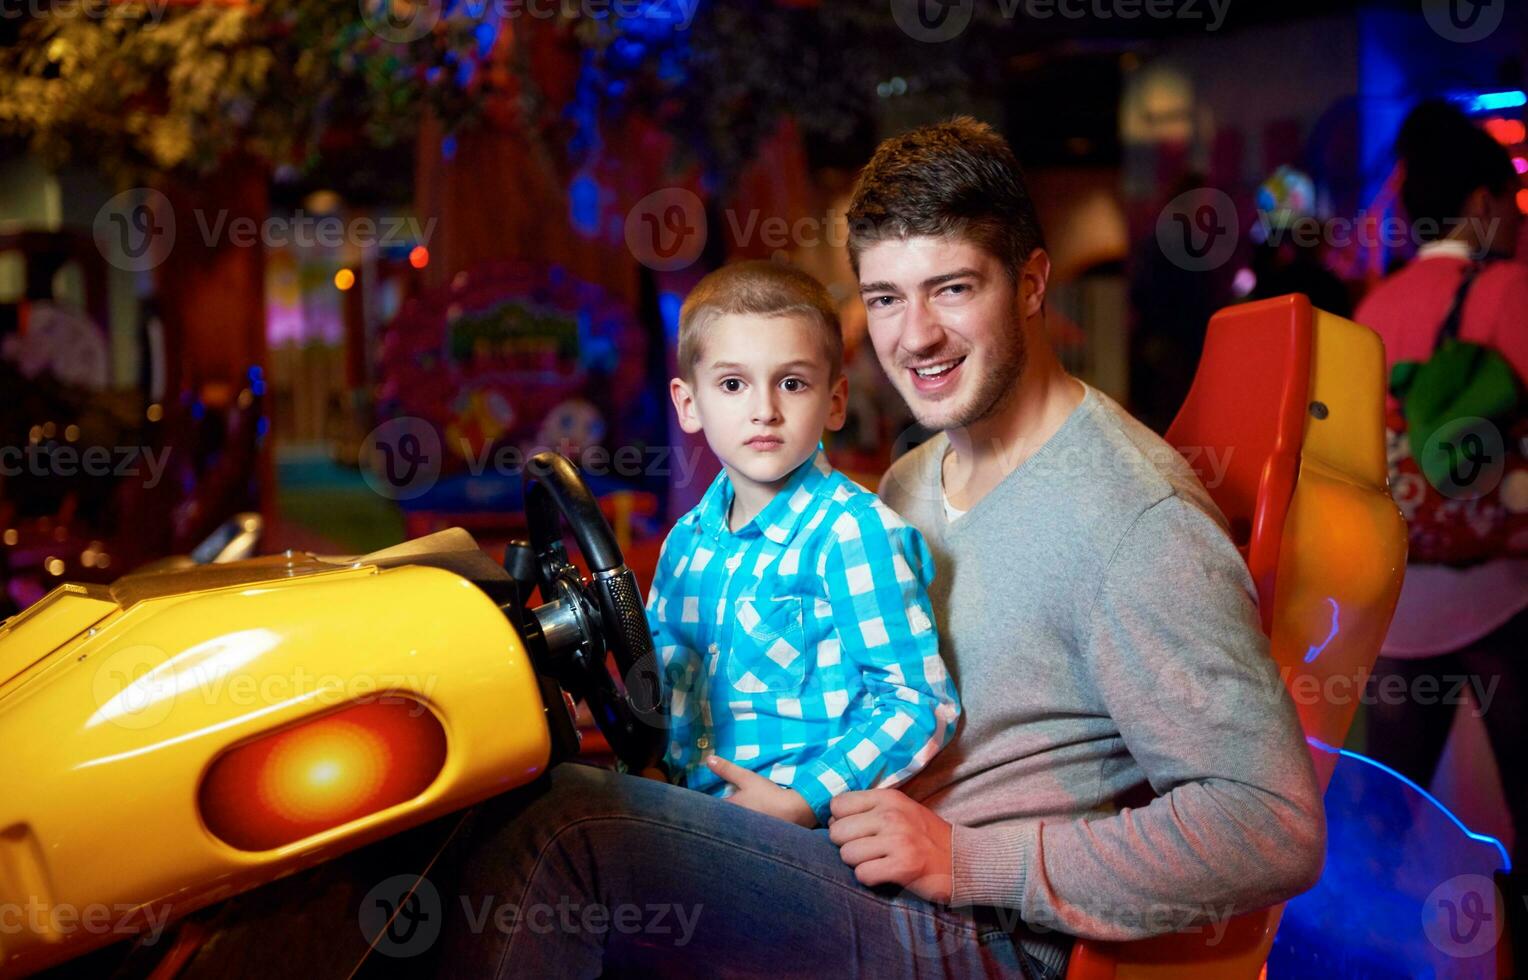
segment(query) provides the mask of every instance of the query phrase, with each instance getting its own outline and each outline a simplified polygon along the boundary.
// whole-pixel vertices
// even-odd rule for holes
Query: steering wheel
[[[632,571],[626,566],[613,532],[574,464],[557,452],[545,451],[530,458],[524,477],[524,499],[534,577],[543,603],[526,618],[527,642],[542,671],[553,676],[572,697],[585,701],[617,757],[630,772],[641,773],[659,769],[668,731],[667,707],[662,698],[657,661],[639,587]],[[565,518],[591,573],[585,579],[570,560],[562,538],[562,522]],[[606,669],[606,650],[613,654],[622,684]]]

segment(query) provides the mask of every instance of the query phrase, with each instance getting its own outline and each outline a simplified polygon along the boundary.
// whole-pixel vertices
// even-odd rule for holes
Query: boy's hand
[[[817,818],[805,799],[796,791],[779,786],[767,778],[713,754],[706,758],[707,765],[716,775],[732,785],[736,790],[724,799],[728,802],[809,828],[817,826]]]
[[[926,900],[942,904],[950,901],[953,886],[952,825],[895,788],[845,792],[832,800],[829,837],[840,849],[841,860],[855,869],[856,879],[868,886],[892,883],[909,889]]]

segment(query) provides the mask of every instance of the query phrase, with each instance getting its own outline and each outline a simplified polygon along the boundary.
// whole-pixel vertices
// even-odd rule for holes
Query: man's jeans
[[[823,829],[807,830],[690,790],[570,763],[481,807],[441,872],[447,919],[440,964],[444,976],[579,978],[604,976],[935,977],[1046,977],[1003,926],[1005,920],[1023,930],[1012,911],[937,907],[897,887],[872,889],[859,884]]]

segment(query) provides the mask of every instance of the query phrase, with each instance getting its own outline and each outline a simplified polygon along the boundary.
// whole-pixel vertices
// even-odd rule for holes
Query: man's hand
[[[754,811],[772,816],[809,828],[817,826],[816,816],[801,794],[778,785],[765,777],[712,754],[706,758],[707,764],[716,775],[732,785],[735,790],[725,800]]]
[[[895,788],[846,792],[832,799],[829,838],[840,847],[841,860],[855,869],[856,879],[868,886],[890,883],[903,886],[926,900],[937,903],[949,903],[953,886],[952,835],[951,825]]]

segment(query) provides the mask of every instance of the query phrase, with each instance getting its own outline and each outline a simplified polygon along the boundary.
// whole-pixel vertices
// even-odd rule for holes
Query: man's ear
[[[831,395],[830,408],[825,427],[830,431],[839,431],[845,423],[847,415],[848,381],[846,376],[841,371],[837,378],[831,385]]]
[[[1038,316],[1043,309],[1051,266],[1050,258],[1043,248],[1036,248],[1021,267],[1018,282],[1020,308],[1025,319]]]
[[[699,433],[702,427],[697,404],[689,384],[681,378],[676,377],[670,380],[669,392],[676,411],[677,418],[682,431],[689,434]]]

